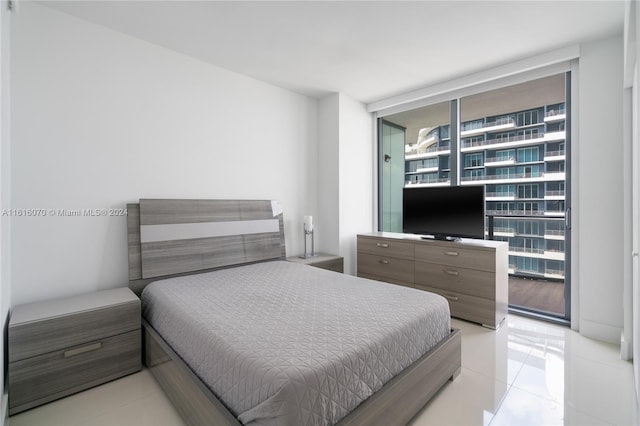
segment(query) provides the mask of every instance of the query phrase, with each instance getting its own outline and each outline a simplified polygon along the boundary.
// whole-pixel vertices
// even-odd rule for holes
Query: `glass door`
[[[486,210],[493,232],[487,238],[509,242],[509,304],[511,310],[566,321],[570,319],[569,252],[565,249],[569,246],[568,212],[565,207],[569,205],[568,181],[570,136],[569,131],[569,75],[565,73],[466,97],[460,99],[461,129],[472,126],[473,130],[461,131],[460,146],[461,156],[465,157],[483,154],[487,160],[484,164],[484,179],[467,179],[467,164],[463,163],[461,185],[482,183],[486,185]],[[504,191],[513,187],[515,191]]]
[[[510,309],[565,322],[570,319],[570,246],[570,148],[570,72],[548,77],[390,115],[380,119],[379,180],[379,231],[402,232],[402,188],[408,186],[485,185],[487,224],[486,238],[507,242],[509,246],[509,293]]]

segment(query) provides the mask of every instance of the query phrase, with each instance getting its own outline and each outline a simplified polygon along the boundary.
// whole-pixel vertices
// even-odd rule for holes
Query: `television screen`
[[[446,239],[462,237],[484,239],[485,231],[485,186],[476,186],[421,187],[406,187],[403,191],[403,232],[424,235],[431,235],[438,239]]]

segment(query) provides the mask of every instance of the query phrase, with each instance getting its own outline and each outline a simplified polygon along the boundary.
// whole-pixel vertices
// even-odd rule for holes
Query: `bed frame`
[[[147,284],[160,278],[197,273],[258,262],[285,258],[284,230],[282,210],[277,202],[258,200],[167,200],[145,199],[136,204],[127,204],[128,218],[129,287],[139,295]],[[449,336],[386,384],[339,422],[339,426],[406,424],[446,383],[459,375],[461,366],[461,332],[453,328]],[[188,425],[241,425],[239,421],[143,318],[144,359],[151,372]]]

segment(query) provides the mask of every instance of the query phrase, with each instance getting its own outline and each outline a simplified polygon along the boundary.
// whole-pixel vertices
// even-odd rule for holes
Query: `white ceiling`
[[[184,0],[162,1],[49,1],[42,2],[48,6],[221,67],[309,96],[320,97],[333,92],[341,92],[355,99],[368,103],[565,46],[621,34],[624,20],[624,0],[594,1],[370,1],[194,1]]]

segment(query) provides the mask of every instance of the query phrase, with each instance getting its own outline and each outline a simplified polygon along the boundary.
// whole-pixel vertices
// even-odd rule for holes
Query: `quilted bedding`
[[[435,294],[355,277],[284,261],[274,261],[153,282],[142,293],[143,315],[152,326],[244,425],[333,425],[450,333],[449,307],[445,299]]]

